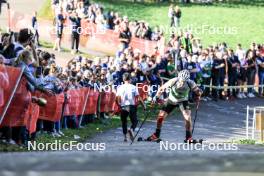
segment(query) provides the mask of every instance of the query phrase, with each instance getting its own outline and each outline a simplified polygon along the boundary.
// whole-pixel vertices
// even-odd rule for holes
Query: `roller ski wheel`
[[[193,144],[198,144],[196,143],[202,144],[204,140],[202,139],[186,139],[185,138],[184,143]]]
[[[142,137],[140,137],[136,140],[139,142],[154,142],[159,143],[163,140],[159,138],[157,138],[151,140],[148,138],[146,139]]]

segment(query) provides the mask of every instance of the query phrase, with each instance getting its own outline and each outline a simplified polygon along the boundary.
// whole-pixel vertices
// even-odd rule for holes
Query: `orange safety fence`
[[[3,122],[2,120],[1,126],[15,127],[16,126],[26,126],[28,119],[27,110],[28,110],[31,99],[31,95],[29,91],[27,89],[27,82],[25,78],[20,79],[21,74],[21,70],[17,68],[6,66],[0,66],[0,75],[4,75],[5,79],[5,81],[2,82],[2,78],[0,83],[6,82],[4,83],[7,85],[3,86],[1,85],[0,89],[2,89],[1,93],[3,98],[4,103],[0,108],[0,113],[3,118]],[[3,112],[4,112],[5,106],[8,106],[5,115],[3,116]],[[18,86],[16,90],[13,89],[17,86],[15,85],[18,84]],[[13,98],[12,96],[12,92],[15,90]],[[10,104],[8,104],[8,102],[12,97]],[[7,78],[8,81],[6,81]]]
[[[0,65],[0,103],[0,116],[2,117],[6,105],[9,99],[11,98],[13,89],[15,87],[21,76],[21,70],[17,68],[13,67],[6,66],[4,65]]]
[[[114,112],[115,108],[114,106],[115,102],[115,97],[116,97],[114,92],[102,92],[101,95],[100,110],[100,112]]]
[[[63,108],[63,104],[65,100],[64,93],[59,94],[51,96],[38,92],[34,92],[33,95],[39,97],[46,99],[47,103],[44,107],[40,107],[36,104],[32,103],[31,98],[31,94],[27,88],[27,80],[23,76],[16,90],[13,98],[1,124],[1,126],[7,126],[11,127],[18,126],[26,126],[30,133],[35,132],[36,130],[36,124],[38,119],[46,120],[55,122],[60,120],[62,115]],[[64,116],[90,114],[96,114],[99,106],[100,112],[119,112],[120,110],[116,103],[116,95],[113,91],[100,93],[96,90],[88,88],[79,88],[81,89],[76,89],[65,92],[68,98],[65,103]],[[0,76],[1,80],[0,85],[0,98],[2,97],[0,108],[0,113],[2,113],[7,101],[10,98],[12,90],[13,90],[21,74],[21,70],[17,68],[6,66],[0,66]],[[137,85],[138,87],[139,93],[144,101],[148,95],[145,87],[147,87],[145,83],[141,83]],[[99,95],[101,100],[99,104],[99,102]]]
[[[83,115],[85,108],[86,105],[89,99],[88,100],[89,96],[90,88],[80,88],[79,90],[78,88],[79,94],[79,98],[80,104],[77,110],[78,115]]]
[[[38,105],[34,103],[31,102],[28,109],[27,113],[28,117],[27,124],[26,126],[29,132],[29,134],[31,134],[36,131],[37,119],[38,121],[39,113],[39,109],[40,109]]]
[[[11,127],[20,126],[25,126],[27,125],[28,117],[27,111],[28,111],[30,105],[31,99],[31,94],[27,89],[27,85],[26,87],[27,82],[25,78],[23,77],[14,96],[3,120],[1,126],[7,126]],[[14,89],[9,89],[12,90]]]
[[[84,114],[96,114],[97,112],[98,100],[99,96],[99,92],[93,89],[90,89],[89,94],[86,105],[84,112]]]
[[[67,111],[64,112],[64,115],[68,116],[75,115],[79,115],[79,107],[82,106],[81,101],[81,91],[77,89],[75,89],[67,91],[67,95],[68,99],[67,103],[64,105],[67,107]]]
[[[49,96],[45,94],[42,93],[38,96],[47,100],[47,104],[43,107],[40,107],[40,110],[39,119],[51,121],[55,122],[60,120],[61,118],[63,104],[64,100],[64,96],[63,93],[55,95],[56,96]]]

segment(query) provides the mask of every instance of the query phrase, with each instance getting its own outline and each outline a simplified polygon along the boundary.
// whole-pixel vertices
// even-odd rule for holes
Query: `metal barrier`
[[[246,138],[249,139],[250,135],[250,130],[251,132],[251,139],[255,140],[256,139],[255,132],[260,133],[260,141],[264,142],[264,107],[256,106],[258,107],[251,107],[247,106],[246,126]]]

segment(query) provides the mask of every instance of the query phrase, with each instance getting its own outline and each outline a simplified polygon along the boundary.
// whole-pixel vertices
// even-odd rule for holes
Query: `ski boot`
[[[157,143],[161,142],[161,139],[155,134],[157,133],[154,133],[146,139],[146,141],[153,142],[157,142]]]

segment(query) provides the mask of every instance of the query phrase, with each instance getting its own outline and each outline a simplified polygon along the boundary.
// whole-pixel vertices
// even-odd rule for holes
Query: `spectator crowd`
[[[78,89],[82,87],[88,87],[92,88],[99,87],[103,85],[113,85],[117,86],[122,84],[122,75],[127,72],[131,74],[132,79],[132,84],[144,83],[157,88],[152,89],[148,92],[150,99],[155,96],[158,87],[164,83],[168,79],[175,77],[180,70],[186,69],[190,71],[192,80],[199,84],[204,91],[203,101],[216,100],[232,100],[236,98],[242,98],[259,96],[262,97],[264,92],[262,88],[248,87],[243,86],[253,86],[258,79],[260,85],[264,85],[264,45],[253,43],[246,50],[239,43],[236,49],[229,48],[227,43],[222,43],[205,47],[202,46],[201,41],[188,32],[181,32],[172,34],[167,43],[166,51],[163,55],[157,50],[151,56],[134,49],[129,44],[130,37],[134,36],[150,40],[159,40],[163,34],[158,28],[152,31],[147,23],[138,21],[129,22],[127,17],[121,17],[117,12],[104,12],[104,8],[96,4],[90,4],[89,1],[78,1],[70,0],[58,1],[54,0],[53,5],[54,11],[59,12],[56,20],[64,19],[64,13],[75,13],[74,16],[103,26],[109,29],[118,30],[120,41],[123,45],[118,50],[115,56],[109,56],[101,58],[88,58],[76,55],[68,63],[66,68],[62,68],[57,64],[55,55],[45,51],[37,49],[34,40],[34,34],[28,29],[22,29],[17,33],[5,33],[1,34],[0,52],[0,64],[23,68],[23,75],[27,78],[29,91],[33,92],[37,90],[49,95],[58,94],[73,89]],[[39,120],[37,131],[46,131],[52,135],[58,137],[64,135],[61,131],[61,128],[78,128],[88,123],[96,118],[97,114],[86,114],[81,123],[77,123],[79,117],[73,116],[65,116],[62,121],[54,122]],[[17,129],[11,128],[1,128],[2,137],[12,142],[12,140],[25,142],[28,138],[25,128],[22,127]],[[242,86],[238,88],[231,88],[226,90],[222,87],[226,84],[229,86]],[[38,97],[33,97],[31,101],[38,102],[40,101]],[[102,118],[107,117],[107,114],[100,114]],[[58,25],[62,31],[63,22]],[[207,87],[211,85],[216,86],[212,88]],[[193,98],[190,94],[190,102]],[[60,42],[58,37],[57,45]],[[35,135],[30,136],[34,139]]]
[[[55,14],[54,23],[56,27],[57,39],[54,45],[54,49],[58,49],[60,51],[61,47],[60,45],[63,32],[65,26],[64,22],[68,19],[70,21],[72,29],[72,52],[74,53],[78,52],[79,46],[79,35],[77,32],[77,28],[82,26],[80,22],[82,20],[86,22],[96,24],[99,30],[104,30],[108,29],[117,32],[124,31],[131,37],[135,37],[148,40],[157,41],[164,37],[162,30],[158,26],[152,29],[147,22],[137,20],[129,21],[127,16],[121,16],[118,12],[110,11],[106,11],[103,6],[96,3],[92,4],[87,0],[53,0],[52,5],[53,13]],[[175,17],[175,25],[179,24],[179,20]],[[173,17],[176,16],[172,13]]]

